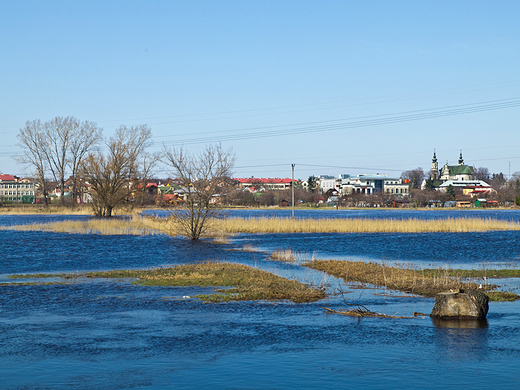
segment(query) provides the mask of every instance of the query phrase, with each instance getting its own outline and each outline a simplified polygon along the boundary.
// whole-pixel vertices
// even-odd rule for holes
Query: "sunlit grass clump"
[[[472,281],[468,279],[482,278],[484,271],[468,270],[432,269],[420,270],[404,266],[400,267],[374,263],[367,263],[360,261],[330,260],[314,260],[303,264],[310,268],[319,270],[349,282],[356,282],[383,287],[393,290],[429,297],[434,297],[437,293],[453,289],[481,289],[488,294],[491,300],[516,300],[520,298],[517,294],[499,291],[493,291],[497,286]],[[500,270],[487,270],[488,274],[497,274]]]
[[[205,263],[185,265],[147,270],[118,270],[102,272],[93,272],[86,274],[87,277],[106,278],[136,278],[138,284],[149,286],[171,286],[232,287],[224,289],[216,289],[217,294],[201,295],[196,297],[208,302],[240,301],[249,300],[290,300],[296,303],[313,302],[326,296],[324,291],[299,282],[295,280],[289,280],[265,271],[239,264],[218,262],[205,262]]]
[[[449,218],[432,220],[416,219],[369,219],[365,218],[349,219],[303,219],[281,218],[269,218],[236,218],[222,219],[214,222],[212,228],[218,231],[229,233],[379,233],[383,232],[388,233],[444,232],[465,232],[507,230],[520,230],[520,223],[514,222],[481,218]]]

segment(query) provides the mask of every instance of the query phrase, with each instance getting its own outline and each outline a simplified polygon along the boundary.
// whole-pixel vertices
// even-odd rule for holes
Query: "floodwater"
[[[144,287],[121,281],[89,280],[67,284],[31,286],[0,285],[0,389],[179,389],[209,388],[216,389],[359,388],[412,389],[477,388],[517,389],[520,382],[520,303],[491,303],[487,322],[435,323],[428,316],[406,319],[353,318],[327,313],[322,308],[340,309],[359,304],[377,312],[407,316],[415,311],[428,314],[433,306],[433,299],[397,294],[381,289],[364,289],[298,266],[265,260],[267,253],[279,248],[290,248],[310,257],[409,263],[407,264],[476,268],[518,267],[520,252],[520,232],[445,234],[361,234],[238,235],[225,245],[165,236],[105,236],[0,230],[0,282],[8,282],[4,275],[16,273],[75,272],[121,268],[144,268],[209,260],[238,262],[311,283],[325,283],[343,294],[310,304],[251,302],[205,304],[190,297],[213,289],[193,287]],[[0,216],[0,225],[12,225],[37,221],[87,217],[51,216]],[[520,212],[487,211],[470,215],[519,221]],[[409,218],[406,211],[356,212],[370,218]],[[411,216],[415,218],[437,218],[443,211],[428,211]],[[518,284],[513,280],[499,281],[505,288],[518,292]],[[339,210],[326,213],[338,218],[350,218],[353,214]],[[257,248],[259,252],[228,251],[245,245]],[[322,218],[325,214],[313,211],[299,217]]]

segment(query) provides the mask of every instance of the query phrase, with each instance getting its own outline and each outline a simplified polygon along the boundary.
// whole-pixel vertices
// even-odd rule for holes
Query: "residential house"
[[[13,175],[4,174],[0,174],[0,201],[23,203],[33,203],[35,199],[35,183],[31,180],[27,178],[20,178]]]

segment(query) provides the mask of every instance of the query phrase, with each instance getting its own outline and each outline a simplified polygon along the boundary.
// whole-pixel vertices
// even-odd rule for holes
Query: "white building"
[[[338,189],[339,191],[341,184],[339,180],[333,176],[327,175],[319,175],[316,179],[316,185],[320,190],[322,193],[326,193],[328,190],[333,189]]]
[[[346,174],[339,175],[338,178],[323,175],[319,176],[319,188],[324,193],[331,189],[337,189],[342,195],[359,194],[364,194],[369,195],[381,192],[388,194],[409,195],[409,185],[402,182],[402,179],[387,177],[389,176],[376,173],[378,174],[363,174],[353,177]]]

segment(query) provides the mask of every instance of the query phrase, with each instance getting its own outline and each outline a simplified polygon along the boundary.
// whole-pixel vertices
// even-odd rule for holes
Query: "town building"
[[[404,182],[399,178],[391,178],[386,175],[377,173],[378,174],[363,174],[353,177],[347,174],[341,174],[337,179],[332,176],[324,175],[318,176],[317,181],[321,192],[326,193],[331,190],[338,190],[342,195],[361,194],[370,195],[378,193],[405,195],[409,195],[409,184]]]
[[[490,185],[485,182],[481,180],[447,180],[441,184],[438,188],[438,190],[445,193],[450,186],[455,189],[460,189],[463,195],[467,195],[473,197],[492,193],[493,192],[497,193]]]
[[[21,179],[15,176],[6,174],[0,174],[0,202],[34,203],[35,197],[35,184],[30,179],[24,178]]]
[[[283,190],[291,188],[292,179],[288,178],[258,178],[253,177],[249,178],[233,178],[233,180],[238,183],[237,188],[244,188],[248,189],[253,192],[263,191],[268,190]]]

